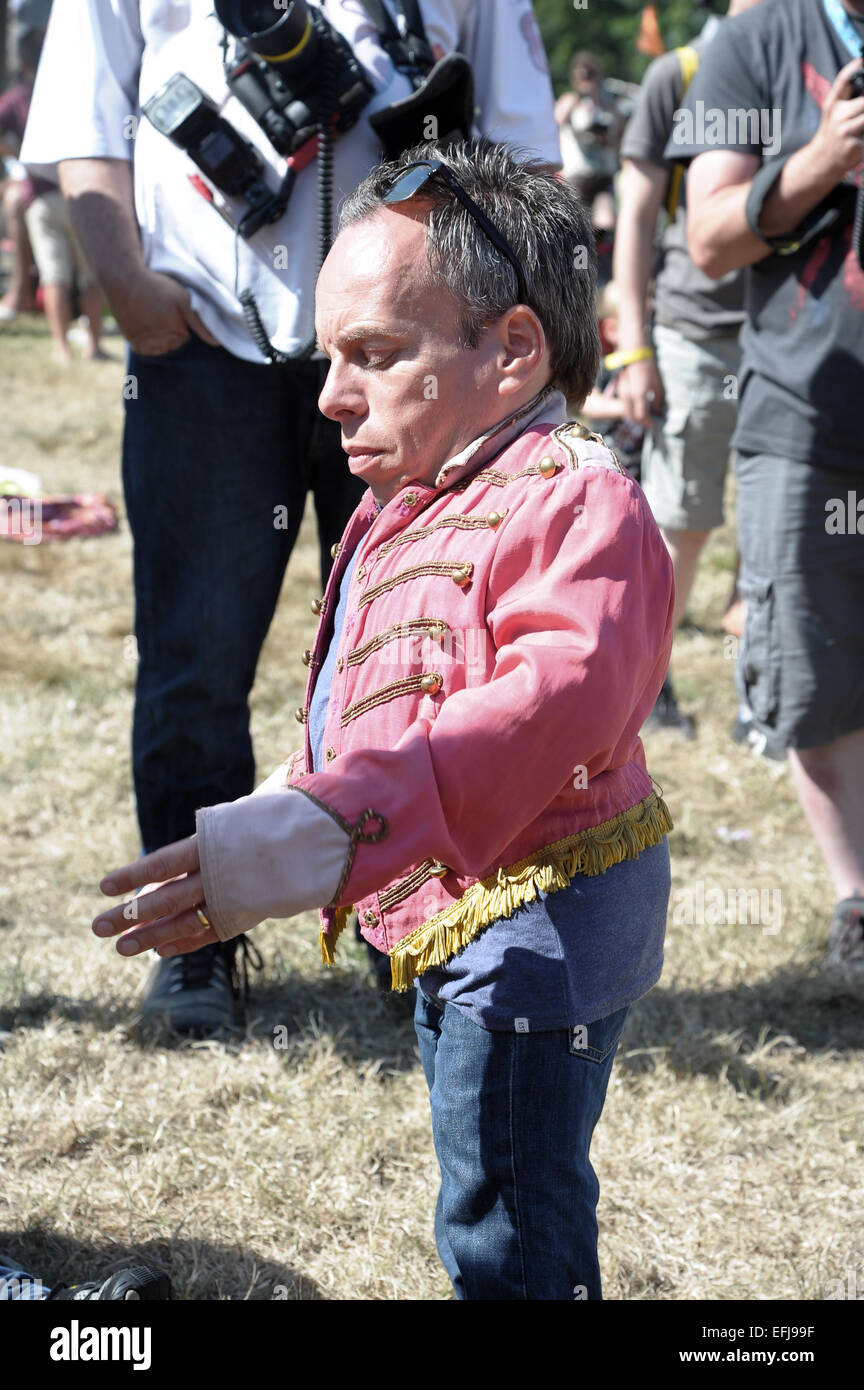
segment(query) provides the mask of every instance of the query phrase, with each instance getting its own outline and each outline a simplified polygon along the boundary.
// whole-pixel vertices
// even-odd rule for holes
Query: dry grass
[[[141,962],[125,962],[88,933],[99,875],[138,852],[127,752],[134,672],[129,534],[125,526],[113,537],[29,547],[0,546],[2,797],[0,804],[0,1027],[10,1034],[0,1061],[0,1248],[50,1279],[83,1277],[148,1252],[169,1265],[181,1298],[440,1299],[449,1295],[430,1234],[436,1179],[424,1086],[410,1028],[393,1018],[362,977],[360,951],[349,942],[340,969],[321,970],[312,918],[265,927],[257,934],[267,968],[256,980],[247,1033],[232,1043],[161,1044],[139,1039],[126,1027],[144,976]],[[864,1225],[850,1194],[860,1185],[863,1027],[860,1005],[831,991],[818,972],[832,892],[784,774],[734,747],[726,735],[734,713],[732,670],[718,622],[731,575],[731,534],[714,536],[674,663],[681,694],[700,722],[695,747],[659,735],[648,746],[650,764],[672,808],[674,887],[782,888],[785,921],[776,935],[755,926],[671,925],[662,984],[632,1010],[593,1151],[601,1182],[601,1238],[607,1297],[615,1299],[823,1298],[852,1270],[864,1287]],[[120,351],[114,364],[51,367],[42,325],[26,321],[2,330],[0,353],[7,405],[0,428],[4,458],[42,474],[46,490],[100,489],[119,501]],[[267,771],[296,743],[292,710],[301,699],[303,670],[296,655],[313,635],[308,600],[316,588],[313,531],[306,522],[262,661],[253,702],[258,765]],[[751,838],[729,842],[716,827],[747,828]],[[289,1029],[288,1049],[271,1046],[276,1025]]]

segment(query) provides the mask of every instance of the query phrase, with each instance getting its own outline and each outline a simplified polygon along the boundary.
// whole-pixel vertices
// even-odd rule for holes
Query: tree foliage
[[[639,31],[643,0],[587,0],[583,8],[573,4],[575,0],[534,0],[534,8],[546,47],[556,93],[567,87],[569,62],[574,52],[584,48],[593,52],[603,61],[607,76],[639,81],[650,59],[636,50],[636,39]],[[700,30],[710,12],[722,12],[726,5],[710,3],[696,3],[692,0],[659,0],[656,6],[662,34],[667,49],[686,43]]]

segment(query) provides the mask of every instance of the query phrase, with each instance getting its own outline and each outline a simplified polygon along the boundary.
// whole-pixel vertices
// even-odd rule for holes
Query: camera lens
[[[215,0],[215,8],[218,19],[229,33],[242,40],[246,47],[265,59],[272,60],[299,49],[296,56],[300,56],[310,34],[309,10],[305,0],[289,0],[284,9],[275,7],[273,0]]]

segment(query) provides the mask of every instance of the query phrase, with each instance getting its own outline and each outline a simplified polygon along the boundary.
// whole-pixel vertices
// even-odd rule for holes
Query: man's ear
[[[513,306],[504,313],[495,325],[495,332],[498,346],[497,363],[501,376],[499,383],[499,394],[513,394],[522,390],[539,368],[548,364],[548,350],[544,328],[535,311],[528,306],[520,304]]]

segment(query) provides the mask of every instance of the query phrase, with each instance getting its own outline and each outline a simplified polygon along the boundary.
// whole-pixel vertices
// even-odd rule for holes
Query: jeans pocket
[[[192,331],[178,346],[161,353],[155,354],[145,354],[131,350],[131,356],[140,360],[145,363],[160,363],[174,360],[187,354],[190,348],[203,340],[199,339]]]
[[[614,1050],[618,1043],[629,1008],[625,1007],[605,1017],[585,1025],[575,1025],[568,1029],[568,1049],[571,1055],[579,1057],[586,1061],[598,1064],[602,1063]]]
[[[739,660],[739,681],[751,710],[760,723],[770,723],[776,714],[779,704],[781,671],[780,654],[777,637],[776,606],[774,587],[771,580],[754,576],[742,578],[740,589],[747,606],[745,629],[741,640]]]

